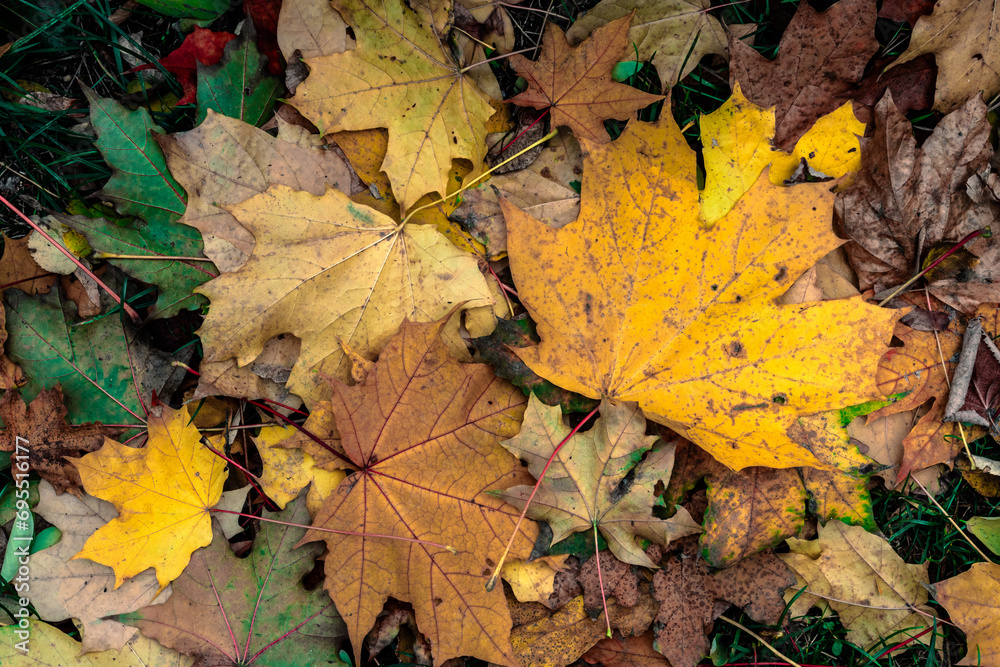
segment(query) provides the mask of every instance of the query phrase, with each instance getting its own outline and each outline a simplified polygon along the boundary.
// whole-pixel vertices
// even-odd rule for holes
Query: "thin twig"
[[[1,195],[0,202],[4,204],[36,231],[46,240],[69,259],[82,271],[108,293],[114,301],[120,305],[123,309],[134,321],[138,322],[140,319],[136,311],[129,306],[118,294],[109,287],[87,267],[71,252],[56,241],[38,225]]]
[[[985,554],[958,525],[948,512],[942,507],[934,497],[915,477],[911,475],[910,480],[919,486],[921,489],[932,502],[942,513],[959,533],[965,541],[969,543],[984,560],[986,562],[993,563],[992,559]]]
[[[787,664],[793,667],[804,667],[779,651],[759,635],[750,630],[741,624],[724,616],[718,616],[719,619],[732,625],[745,632],[758,641]]]

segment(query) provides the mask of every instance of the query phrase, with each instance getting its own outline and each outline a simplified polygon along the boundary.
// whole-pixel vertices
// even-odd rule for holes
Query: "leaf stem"
[[[482,180],[489,176],[492,172],[557,135],[559,131],[553,130],[538,140],[507,159],[484,172],[474,179],[454,192],[445,196],[440,199],[413,209],[404,217],[396,229],[397,232],[406,224],[413,215],[420,211],[443,203],[449,199],[472,187]]]
[[[561,449],[572,436],[598,412],[601,404],[597,404],[581,422],[571,430],[555,448],[542,470],[519,516],[503,553],[500,558],[490,579],[485,586],[488,592],[493,591],[502,568],[529,508],[551,464]]]
[[[323,527],[304,525],[281,521],[273,519],[269,519],[250,514],[216,508],[210,508],[210,512],[234,514],[255,519],[266,522],[274,523],[294,527],[299,527],[308,530],[338,534],[365,537],[383,538],[387,539],[403,541],[436,547],[448,551],[454,555],[458,555],[458,550],[454,547],[434,542],[394,535],[369,533],[331,529]]]
[[[598,529],[597,520],[592,523],[593,528],[595,555],[597,569],[603,609],[606,622],[606,637],[612,638],[612,630],[610,624],[610,618],[607,606],[606,595],[604,585],[600,557],[600,551],[598,545]]]
[[[71,252],[56,241],[38,225],[1,195],[0,202],[5,205],[30,226],[46,240],[69,259],[83,272],[107,292],[116,303],[120,305],[127,314],[136,322],[140,321],[138,313],[127,304],[117,293],[112,290]]]
[[[896,289],[877,305],[881,307],[903,292],[915,282],[925,275],[969,242],[988,231],[990,227],[987,227],[969,234],[937,259],[917,274]]]

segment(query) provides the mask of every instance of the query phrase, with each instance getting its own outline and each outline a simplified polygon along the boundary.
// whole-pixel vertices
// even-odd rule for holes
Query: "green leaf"
[[[195,552],[183,574],[172,583],[172,595],[165,603],[147,607],[137,612],[119,615],[118,620],[138,627],[143,634],[168,647],[182,648],[188,655],[197,655],[207,664],[232,664],[232,657],[227,658],[222,647],[237,651],[237,663],[258,667],[297,667],[322,663],[336,667],[338,650],[347,629],[323,587],[307,591],[302,582],[302,577],[313,568],[315,560],[323,551],[322,543],[312,543],[295,548],[311,520],[302,495],[278,514],[264,513],[264,517],[288,522],[291,526],[264,522],[248,557],[240,559],[233,554],[217,523],[215,537],[210,545]]]
[[[10,521],[15,517],[17,511],[16,506],[16,486],[11,482],[0,495],[0,526]],[[29,492],[27,500],[29,505],[32,509],[39,503],[38,482],[34,480],[29,482],[28,490]]]
[[[216,65],[206,66],[198,63],[197,106],[196,124],[200,124],[205,118],[209,109],[252,125],[261,125],[271,117],[274,105],[283,87],[280,81],[266,72],[266,58],[260,54],[253,31],[246,28],[239,38],[230,41],[225,47],[222,59]]]
[[[58,528],[54,526],[50,526],[38,533],[32,543],[30,551],[33,554],[37,552],[53,546],[60,542],[62,535],[62,531]]]
[[[28,403],[43,389],[59,383],[63,388],[69,419],[76,424],[97,421],[104,423],[135,423],[136,419],[107,395],[111,395],[138,415],[143,413],[135,392],[120,314],[116,313],[79,326],[69,325],[76,317],[75,305],[68,301],[64,301],[57,290],[38,297],[30,297],[18,290],[8,290],[6,310],[8,337],[6,346],[9,356],[21,366],[29,380],[22,390],[23,399]]]
[[[991,518],[985,517],[973,517],[966,522],[966,526],[970,532],[974,535],[989,549],[994,553],[1000,555],[1000,517]]]
[[[90,103],[91,122],[98,136],[96,146],[114,172],[99,196],[116,201],[118,212],[143,219],[152,225],[173,223],[186,209],[185,191],[169,173],[163,152],[153,137],[153,132],[163,134],[162,129],[154,123],[146,110],[142,108],[130,111],[114,100],[97,97],[91,90],[83,88]]]
[[[181,18],[191,18],[201,20],[208,20],[217,18],[229,8],[229,0],[137,0],[142,4],[164,15]]]
[[[21,558],[29,551],[34,531],[33,512],[29,509],[24,509],[22,515],[26,515],[26,519],[15,518],[9,536],[0,576],[6,582],[11,582],[18,573]]]
[[[179,223],[127,226],[113,223],[103,218],[56,215],[60,222],[83,235],[96,252],[120,255],[167,256],[202,256],[201,234],[197,229]],[[108,258],[109,262],[134,278],[159,287],[159,294],[152,313],[157,317],[171,317],[182,309],[195,309],[208,302],[204,296],[192,293],[193,289],[219,274],[212,263],[206,262],[171,260],[137,260]]]
[[[642,69],[643,63],[635,61],[627,61],[617,63],[612,70],[612,79],[615,81],[620,83],[625,81],[636,74]]]

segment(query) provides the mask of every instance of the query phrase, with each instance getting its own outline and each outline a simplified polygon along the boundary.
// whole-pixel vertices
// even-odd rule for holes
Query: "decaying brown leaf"
[[[657,620],[655,649],[667,657],[673,667],[694,667],[710,650],[707,634],[711,631],[714,620],[729,607],[721,601],[731,602],[743,608],[756,621],[776,623],[784,608],[781,591],[795,581],[792,573],[771,553],[761,554],[740,562],[734,567],[714,575],[709,573],[707,566],[688,551],[687,557],[671,557],[655,575],[653,581],[653,595],[661,604]]]
[[[760,107],[775,107],[775,146],[789,153],[798,139],[820,118],[843,104],[842,94],[854,88],[855,83],[860,80],[869,59],[880,48],[874,36],[876,16],[875,0],[841,0],[824,12],[817,12],[809,3],[802,3],[782,36],[776,61],[769,61],[731,34],[729,40],[731,61],[730,79],[741,84],[744,95]]]
[[[849,189],[838,195],[836,206],[838,219],[852,242],[846,247],[863,289],[891,287],[900,284],[918,272],[930,249],[940,243],[955,243],[970,233],[988,225],[1000,211],[996,202],[987,197],[975,202],[968,192],[969,181],[986,168],[993,153],[989,140],[990,126],[983,101],[977,97],[941,120],[929,138],[918,148],[910,122],[894,105],[889,93],[876,106],[874,136],[862,140],[862,169]]]
[[[76,467],[65,460],[67,456],[77,458],[86,453],[96,451],[102,447],[106,437],[114,437],[122,430],[107,428],[98,423],[71,427],[66,420],[68,412],[63,402],[62,389],[58,386],[41,391],[30,405],[26,405],[17,390],[8,390],[0,401],[0,415],[6,428],[0,435],[0,450],[20,454],[28,467],[50,482],[58,494],[69,491],[80,496],[81,479]],[[16,463],[19,459],[11,457]]]

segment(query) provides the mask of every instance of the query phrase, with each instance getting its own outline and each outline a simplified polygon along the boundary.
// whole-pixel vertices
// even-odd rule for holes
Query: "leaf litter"
[[[884,3],[880,16],[915,23],[911,47],[895,61],[877,42],[875,3],[841,0],[822,12],[800,3],[772,61],[753,46],[753,29],[702,3],[604,0],[566,25],[539,20],[533,42],[518,23],[534,8],[513,3],[291,1],[247,4],[252,24],[198,27],[176,51],[159,60],[184,95],[195,124],[159,126],[148,108],[84,90],[97,147],[114,174],[99,195],[114,206],[70,205],[40,223],[29,240],[5,238],[2,445],[13,471],[41,481],[36,512],[62,534],[31,556],[38,664],[233,665],[376,664],[388,652],[435,664],[469,657],[505,665],[695,665],[710,654],[735,605],[754,622],[784,632],[813,607],[834,613],[861,648],[891,637],[927,643],[944,612],[969,636],[964,664],[998,665],[996,564],[982,562],[933,584],[929,563],[904,560],[879,530],[871,492],[879,487],[945,489],[942,465],[960,467],[972,487],[989,496],[992,464],[965,445],[996,426],[997,267],[1000,253],[987,228],[997,216],[999,188],[987,105],[995,89],[987,3]],[[733,89],[699,117],[690,143],[669,111],[698,63],[728,60]],[[652,68],[654,82],[642,90],[613,74],[620,63]],[[935,127],[915,132],[905,113],[934,104]],[[151,3],[171,15],[203,18],[216,9]],[[992,516],[969,521],[969,532],[993,545]],[[0,629],[0,657],[18,656],[13,627]],[[80,262],[52,254],[41,225]],[[33,445],[28,469],[18,469],[19,437]],[[72,282],[45,275],[52,267],[75,276]],[[79,642],[62,631],[75,620]]]

